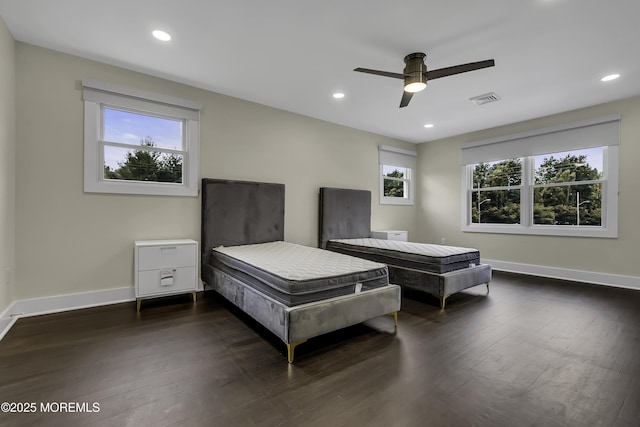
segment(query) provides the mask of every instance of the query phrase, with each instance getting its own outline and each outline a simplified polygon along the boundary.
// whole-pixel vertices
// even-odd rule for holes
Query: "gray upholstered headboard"
[[[319,229],[318,246],[325,249],[327,240],[339,238],[367,238],[371,236],[371,192],[367,190],[358,190],[321,187],[319,198]]]
[[[284,240],[284,225],[285,185],[281,184],[239,181],[203,178],[202,183],[201,240],[202,267],[209,263],[209,254],[213,248],[221,245],[228,246]]]

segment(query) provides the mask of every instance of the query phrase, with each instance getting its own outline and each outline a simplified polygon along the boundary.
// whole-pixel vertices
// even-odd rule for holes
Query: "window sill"
[[[513,234],[528,235],[551,236],[576,237],[601,238],[618,238],[617,229],[602,227],[593,227],[563,226],[541,226],[523,227],[518,224],[508,225],[474,224],[461,227],[461,232],[487,233],[498,234]]]
[[[96,182],[85,182],[84,192],[89,193],[131,194],[142,195],[182,196],[185,197],[198,197],[198,191],[197,184],[190,186],[183,184],[159,183],[128,181],[98,181]]]
[[[380,204],[383,205],[398,205],[413,206],[414,204],[413,200],[404,198],[394,198],[382,197],[380,200]]]

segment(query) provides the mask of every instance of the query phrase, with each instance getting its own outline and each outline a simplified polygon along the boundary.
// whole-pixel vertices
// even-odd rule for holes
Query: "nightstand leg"
[[[140,311],[141,305],[141,300],[139,297],[136,301],[137,303],[137,311]]]
[[[193,293],[192,291],[192,295],[193,303],[196,303],[196,294],[198,294],[194,291]]]

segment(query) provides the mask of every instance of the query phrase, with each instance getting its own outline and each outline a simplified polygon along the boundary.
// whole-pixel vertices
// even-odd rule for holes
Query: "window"
[[[533,220],[533,225],[571,225],[589,227],[600,227],[602,223],[602,215],[603,187],[606,183],[604,179],[603,162],[605,147],[594,148],[557,153],[550,155],[541,155],[533,157],[534,167],[533,192],[534,205]]]
[[[83,81],[84,117],[84,191],[90,192],[185,196],[198,196],[199,115],[200,107],[192,102],[162,95],[149,93],[100,82]]]
[[[416,152],[382,145],[379,148],[380,182],[380,204],[413,205],[414,195],[414,181],[413,176],[415,168],[415,164]]]
[[[590,121],[492,140],[468,144],[462,149],[464,206],[462,231],[600,237],[617,237],[619,115]]]
[[[483,223],[514,224],[520,223],[520,208],[522,173],[522,159],[508,159],[510,160],[473,164],[473,187],[471,191],[471,223],[479,224]]]

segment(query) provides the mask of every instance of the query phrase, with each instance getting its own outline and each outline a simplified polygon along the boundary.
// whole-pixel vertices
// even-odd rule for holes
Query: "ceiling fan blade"
[[[429,71],[425,73],[427,80],[431,80],[439,78],[467,72],[477,70],[484,68],[491,67],[495,65],[495,61],[492,59],[488,60],[476,62],[465,64]]]
[[[403,75],[405,74],[375,70],[363,68],[355,68],[353,71],[361,72],[366,73],[383,76],[395,78],[399,79],[403,79],[407,76]]]
[[[400,108],[406,107],[411,99],[414,93],[403,91],[403,94],[400,105]]]

